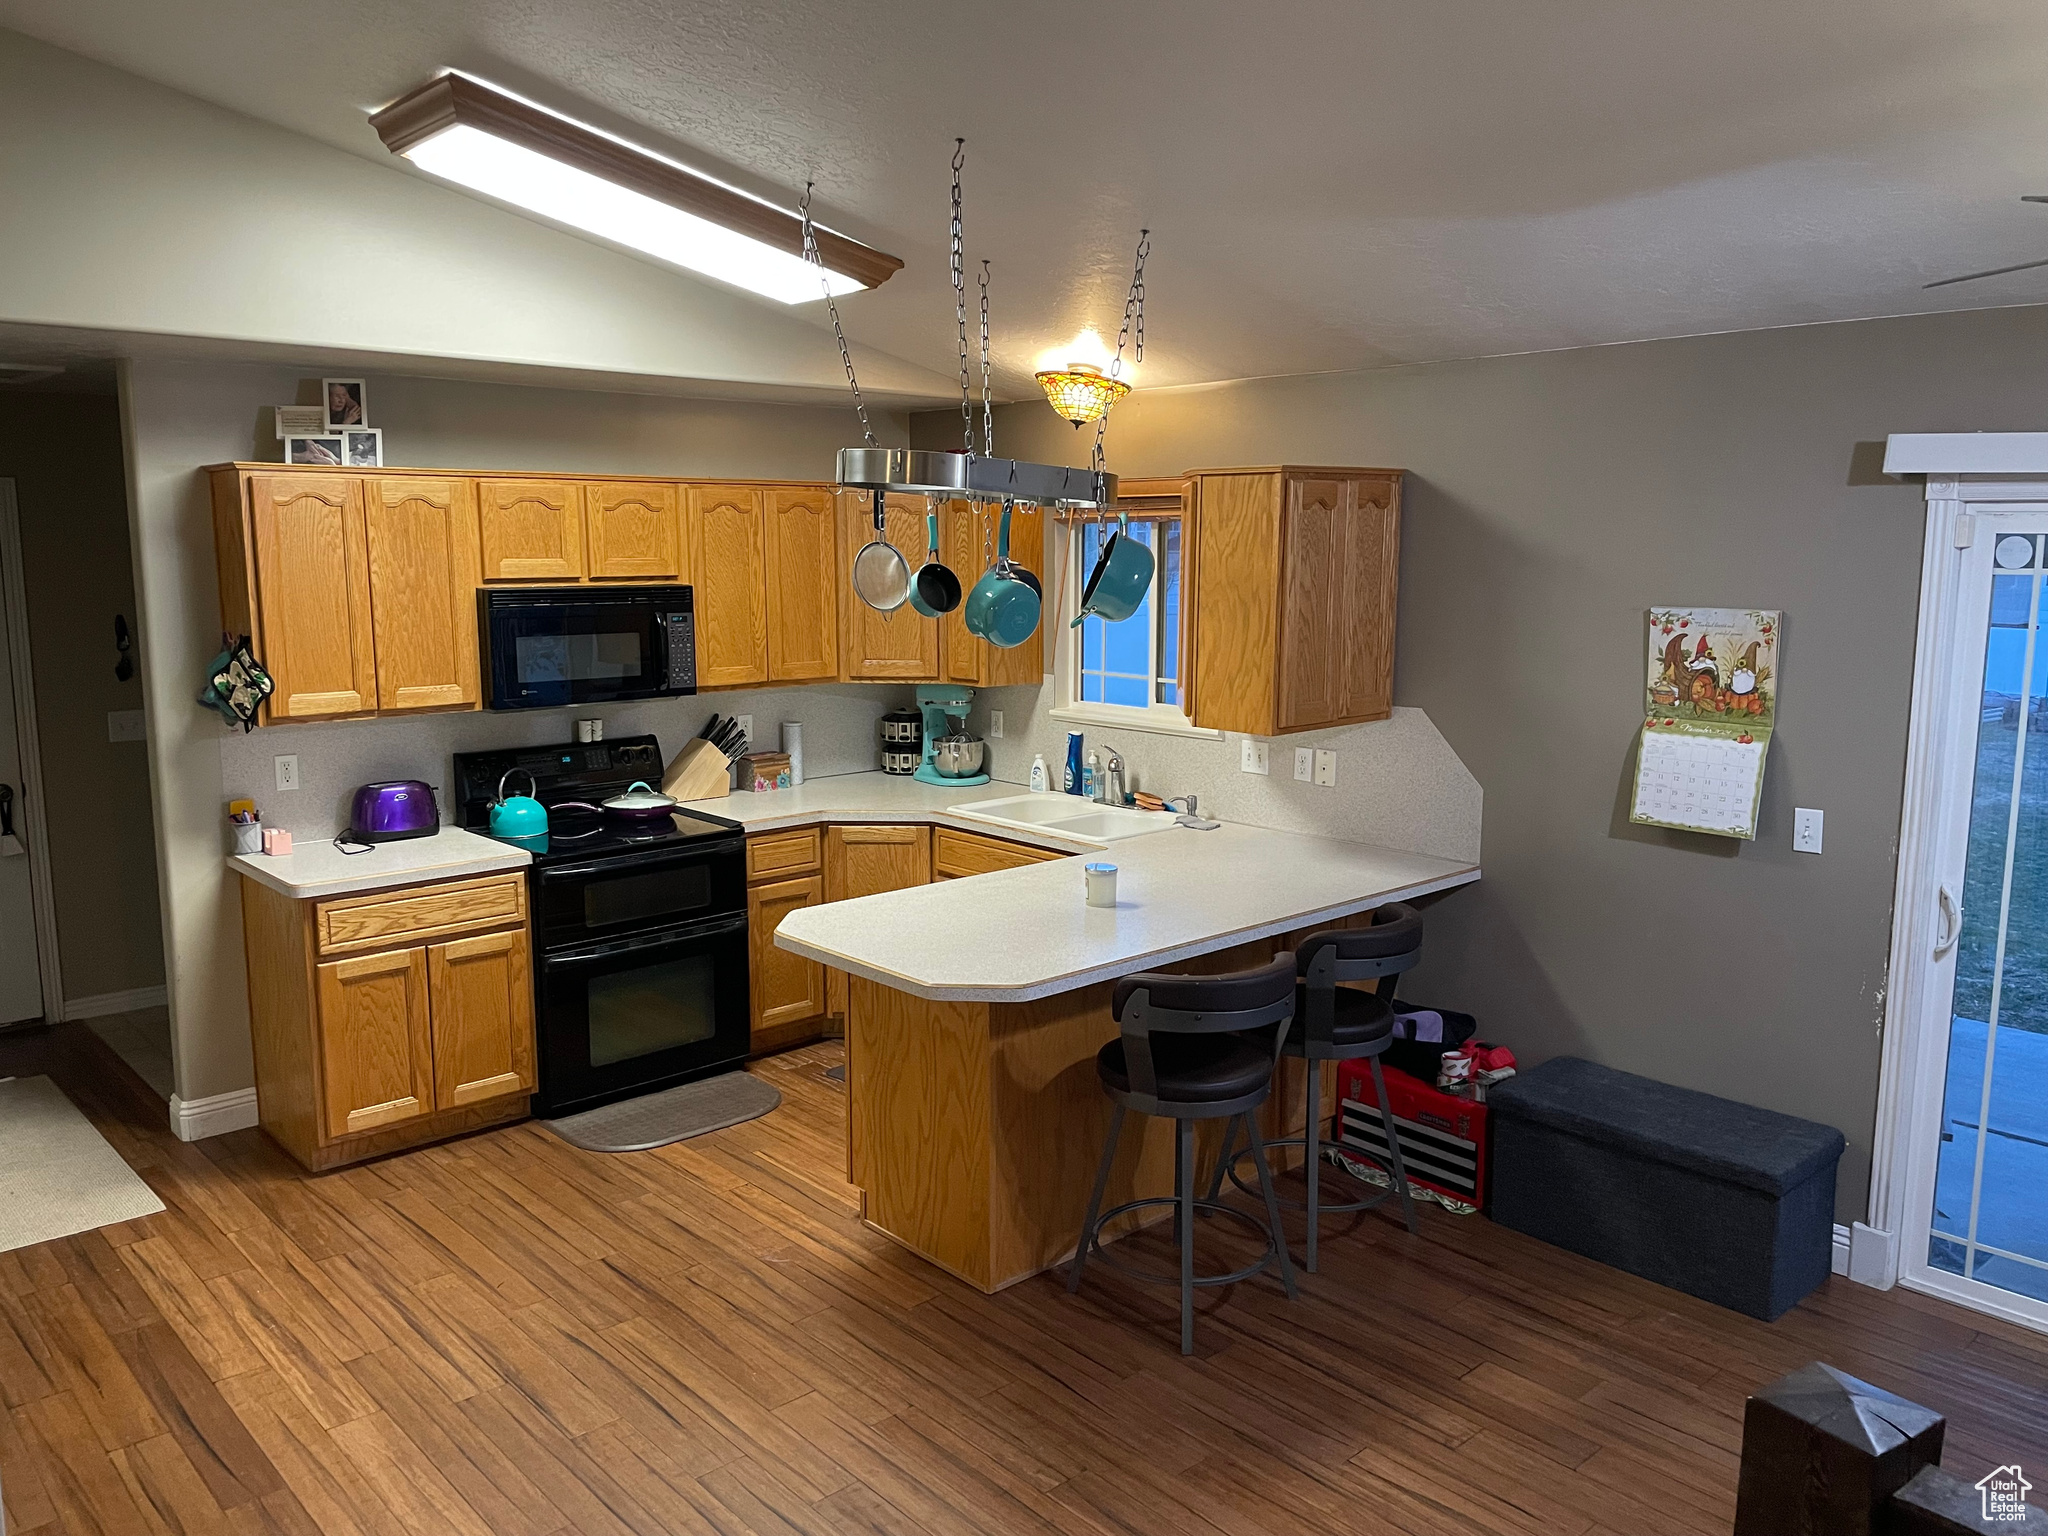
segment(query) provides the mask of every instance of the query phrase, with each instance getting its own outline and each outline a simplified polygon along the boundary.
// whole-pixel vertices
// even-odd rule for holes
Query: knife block
[[[709,741],[700,739],[689,742],[666,767],[661,787],[662,792],[680,801],[715,798],[729,795],[731,789],[729,764],[723,753]]]

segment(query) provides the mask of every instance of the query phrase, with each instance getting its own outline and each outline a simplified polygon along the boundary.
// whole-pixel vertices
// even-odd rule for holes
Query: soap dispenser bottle
[[[1030,771],[1029,788],[1032,792],[1044,792],[1048,789],[1046,765],[1042,754],[1036,754]]]

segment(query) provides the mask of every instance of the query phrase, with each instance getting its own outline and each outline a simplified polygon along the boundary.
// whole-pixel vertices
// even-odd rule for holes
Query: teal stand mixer
[[[973,696],[973,689],[952,685],[934,685],[917,688],[916,704],[922,715],[922,762],[912,776],[918,781],[943,787],[970,787],[990,783],[987,771],[976,771],[962,775],[942,773],[935,764],[937,742],[949,732],[949,718],[965,722]],[[981,758],[977,755],[974,767],[981,769]]]

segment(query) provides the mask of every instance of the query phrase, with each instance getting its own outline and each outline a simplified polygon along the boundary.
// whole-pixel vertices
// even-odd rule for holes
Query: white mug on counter
[[[1084,865],[1085,893],[1086,904],[1092,907],[1105,908],[1114,908],[1116,904],[1117,865],[1105,862],[1091,862]]]

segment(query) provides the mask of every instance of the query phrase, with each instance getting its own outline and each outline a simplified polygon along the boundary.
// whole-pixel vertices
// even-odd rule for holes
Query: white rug
[[[47,1075],[0,1081],[0,1251],[8,1251],[163,1211],[164,1204]]]

